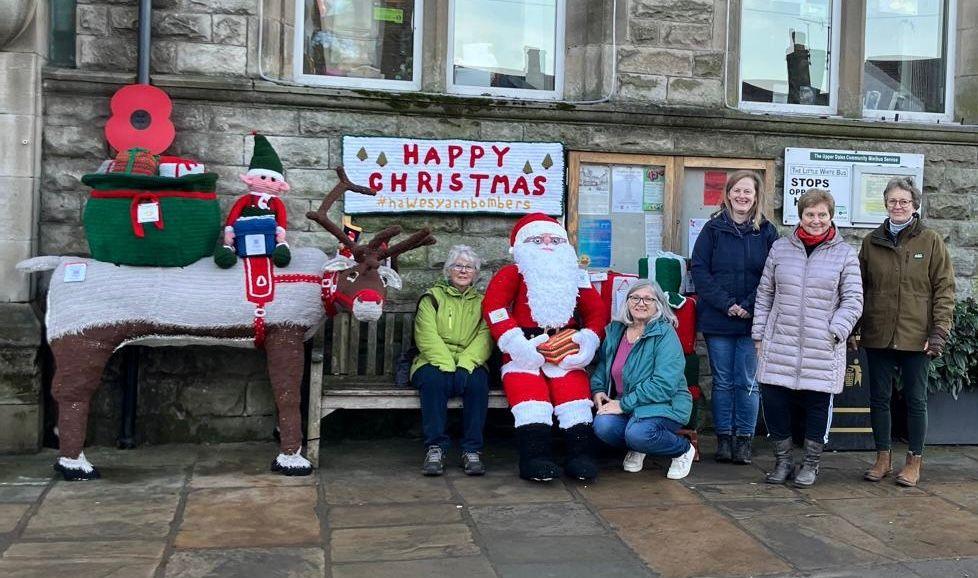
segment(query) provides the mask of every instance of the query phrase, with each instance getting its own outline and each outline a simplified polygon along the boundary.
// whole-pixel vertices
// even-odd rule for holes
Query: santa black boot
[[[569,477],[585,481],[594,480],[598,474],[598,468],[594,459],[593,440],[593,431],[590,424],[581,423],[564,430],[567,459],[565,466],[565,471]]]
[[[532,423],[515,428],[519,444],[519,463],[520,477],[527,480],[536,481],[549,481],[559,476],[560,472],[552,457],[551,444],[551,426],[546,424]]]

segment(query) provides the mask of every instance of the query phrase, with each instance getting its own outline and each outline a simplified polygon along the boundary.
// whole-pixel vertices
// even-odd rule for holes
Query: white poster
[[[688,246],[689,256],[691,256],[697,239],[703,228],[710,218],[690,218],[688,225]]]
[[[646,244],[645,253],[652,256],[662,249],[662,242],[664,222],[664,218],[662,214],[645,213],[645,234]]]
[[[580,168],[578,196],[578,213],[584,215],[605,215],[609,213],[610,193],[610,168],[605,165],[592,165],[582,164]]]
[[[638,166],[617,165],[612,167],[611,213],[643,213],[643,185],[644,167]]]
[[[373,196],[347,192],[344,198],[344,211],[349,214],[414,212],[520,214],[538,212],[556,216],[563,214],[564,176],[564,149],[561,143],[494,142],[418,139],[398,137],[369,137],[343,136],[342,165],[352,183],[370,187],[377,193]]]

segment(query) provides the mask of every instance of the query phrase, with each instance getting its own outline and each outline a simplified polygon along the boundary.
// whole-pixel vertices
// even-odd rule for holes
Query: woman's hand
[[[611,414],[618,415],[623,413],[620,404],[619,400],[609,400],[601,406],[598,410],[597,414]]]
[[[607,394],[603,392],[598,392],[593,395],[593,401],[595,409],[600,412],[602,406],[607,403],[611,400]]]
[[[746,310],[737,304],[733,304],[728,310],[728,316],[741,318],[746,319],[751,317],[750,313]]]

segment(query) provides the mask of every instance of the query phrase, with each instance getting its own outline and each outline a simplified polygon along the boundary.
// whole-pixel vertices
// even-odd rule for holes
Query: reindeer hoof
[[[86,459],[82,452],[77,458],[73,459],[60,456],[54,465],[54,470],[62,474],[64,481],[84,481],[98,479],[100,478],[100,474],[96,468]]]
[[[307,476],[312,474],[313,469],[311,463],[307,460],[298,451],[293,454],[280,453],[278,457],[271,463],[271,471],[279,473],[286,476]]]

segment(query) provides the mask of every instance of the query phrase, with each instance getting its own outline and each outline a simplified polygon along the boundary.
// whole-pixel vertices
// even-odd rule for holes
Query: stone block
[[[462,217],[462,229],[465,233],[470,234],[484,236],[503,236],[508,238],[513,226],[520,217],[510,217],[480,216],[475,215]]]
[[[179,0],[180,9],[192,12],[218,14],[257,15],[257,2],[254,0]]]
[[[183,73],[190,73],[212,75],[240,76],[245,74],[247,62],[247,48],[241,46],[215,45],[186,42],[178,42],[177,47],[177,56],[178,70]]]
[[[666,101],[668,80],[666,76],[626,73],[619,73],[618,98],[622,100],[631,100],[652,103],[662,103]]]
[[[709,49],[712,41],[712,24],[691,24],[683,23],[669,22],[662,25],[662,32],[660,45],[675,48]]]
[[[227,107],[214,107],[207,110],[211,115],[210,128],[221,133],[240,133],[244,135],[249,134],[254,130],[266,135],[292,135],[298,131],[298,113],[294,110],[275,108]]]
[[[207,131],[211,126],[211,117],[214,113],[215,107],[195,104],[187,104],[181,103],[180,106],[175,107],[171,115],[171,119],[175,127],[178,135],[181,131]]]
[[[480,134],[482,140],[491,141],[522,141],[524,137],[524,131],[523,124],[516,122],[505,122],[483,121],[480,125]]]
[[[619,57],[618,66],[620,71],[644,74],[652,74],[672,76],[690,76],[692,72],[692,55],[691,51],[656,48],[639,48],[621,47],[619,51]]]
[[[677,152],[687,154],[702,154],[715,156],[749,157],[753,150],[753,135],[747,135],[735,133],[708,133],[700,131],[684,131],[674,131],[675,147]]]
[[[723,100],[723,89],[721,81],[717,79],[679,78],[669,78],[667,97],[669,103],[688,106],[701,106],[713,108],[722,106]]]
[[[109,157],[104,132],[101,128],[92,124],[83,124],[76,126],[45,126],[43,133],[43,143],[45,156],[50,155],[91,159],[91,172],[98,168],[102,161]]]
[[[74,126],[88,123],[103,126],[110,113],[109,98],[93,97],[79,98],[71,95],[59,94],[45,94],[44,101],[44,121],[45,127],[52,125],[61,125]]]
[[[198,159],[206,164],[237,165],[246,165],[245,148],[245,135],[231,135],[208,132],[203,133],[184,131],[178,131],[171,147],[172,154]],[[250,159],[251,142],[248,142],[249,154],[247,158]]]
[[[0,278],[0,306],[9,302],[25,303],[31,299],[31,278],[25,274],[15,270],[17,263],[34,255],[33,246],[34,242],[30,240],[20,241],[8,241],[0,240],[0,270],[5,272]]]
[[[633,17],[650,18],[658,20],[698,23],[707,23],[712,22],[714,6],[713,0],[634,0],[631,4]]]
[[[352,112],[327,110],[312,111],[304,110],[299,112],[299,132],[304,135],[312,135],[321,136],[329,134],[340,134],[349,133],[367,136],[389,134],[395,126],[395,119],[390,116],[375,114],[364,114]]]
[[[944,168],[945,185],[943,188],[943,192],[958,194],[973,194],[978,193],[978,169],[950,166]]]
[[[34,172],[34,149],[35,119],[35,115],[7,114],[0,114],[0,145],[4,152],[0,156],[0,176],[21,177],[32,177]]]
[[[152,72],[160,74],[173,74],[177,73],[177,66],[176,55],[177,47],[176,43],[167,41],[154,41],[151,48],[151,60],[150,64]]]
[[[190,384],[182,389],[179,394],[178,402],[186,410],[189,415],[198,416],[239,416],[244,414],[245,406],[245,390],[237,380],[229,381],[214,379],[204,383]]]
[[[31,374],[0,372],[0,405],[35,404],[41,403],[41,381],[40,368],[35,365]],[[32,354],[36,355],[36,351],[26,350],[2,350],[0,354],[0,363],[5,363],[9,357],[14,354],[21,355]]]
[[[88,190],[80,181],[83,175],[94,171],[97,167],[91,159],[81,159],[51,156],[45,154],[42,165],[41,186],[42,203],[44,203],[43,196],[51,194],[58,194],[62,192],[83,192]]]
[[[355,223],[369,233],[374,233],[394,224],[400,225],[405,232],[411,232],[426,228],[434,232],[457,232],[461,230],[461,221],[459,216],[426,215],[416,215],[406,214],[395,217],[391,215],[380,215],[376,216],[366,215],[356,217]]]
[[[30,241],[34,236],[34,218],[33,209],[35,205],[33,191],[35,179],[26,177],[6,177],[0,176],[0,206],[5,207],[0,213],[0,240],[15,241]]]
[[[632,127],[602,126],[593,128],[591,144],[599,150],[613,150],[623,152],[635,151],[650,154],[672,151],[674,146],[673,139],[670,131],[651,127]]]
[[[972,215],[973,213],[969,197],[965,195],[941,194],[930,194],[925,197],[924,202],[927,217],[934,218],[961,219]]]
[[[9,114],[32,115],[37,113],[36,93],[28,88],[35,86],[38,69],[37,57],[29,53],[7,52],[0,52],[0,114]]]
[[[695,54],[693,58],[693,75],[697,77],[704,77],[717,78],[721,77],[723,70],[723,61],[724,55],[721,51],[720,52],[704,53]]]
[[[176,39],[198,41],[210,41],[212,24],[210,15],[194,13],[155,11],[153,21],[153,35],[159,38]]]
[[[284,166],[291,167],[324,169],[329,167],[329,144],[326,139],[318,138],[284,137],[277,137],[271,136],[267,138],[279,155]]]
[[[312,231],[299,231],[290,236],[290,246],[294,248],[305,247],[317,248],[331,255],[335,252],[338,245],[338,242],[333,235],[323,230],[314,230]]]
[[[312,210],[311,203],[308,199],[298,198],[287,194],[283,198],[286,207],[288,222],[287,229],[290,231],[308,231],[313,223],[305,216],[307,211]]]
[[[590,140],[590,129],[588,125],[584,124],[556,123],[550,122],[546,123],[539,123],[527,124],[524,129],[526,142],[559,142],[569,149],[580,148],[588,148]]]
[[[95,70],[126,71],[135,71],[137,47],[135,35],[130,33],[121,33],[109,37],[85,35],[77,35],[77,44],[76,61],[78,68]]]
[[[0,316],[4,321],[0,326],[0,347],[7,348],[26,348],[33,349],[39,347],[42,341],[42,326],[30,304],[26,303],[0,303]],[[13,364],[11,368],[17,368]]]
[[[956,276],[961,277],[970,277],[974,276],[976,269],[976,252],[972,249],[954,247],[950,247],[949,250],[954,270]]]
[[[653,19],[629,18],[628,37],[632,44],[637,45],[658,45],[660,41],[660,28],[657,21]]]
[[[955,80],[955,119],[964,119],[965,123],[970,124],[978,124],[978,75],[973,76],[962,76]]]
[[[114,29],[121,30],[132,30],[134,31],[138,29],[138,9],[134,6],[110,6],[108,10],[110,26]]]
[[[470,119],[441,117],[437,118],[412,116],[397,116],[396,130],[388,129],[390,134],[397,134],[404,137],[413,138],[423,138],[444,139],[449,138],[472,139],[479,139],[479,124],[475,121]]]
[[[4,423],[4,427],[0,428],[0,453],[17,453],[36,452],[40,447],[42,414],[40,405],[34,404],[25,405],[18,404],[14,405],[0,405],[0,423]]]
[[[958,223],[957,230],[957,245],[964,247],[978,247],[978,223],[969,221]]]
[[[256,379],[250,379],[247,385],[245,407],[244,414],[250,416],[254,416],[258,415],[269,416],[275,415],[276,409],[275,402],[271,385],[267,379],[259,379],[256,375]]]
[[[230,45],[245,46],[247,43],[247,18],[242,16],[224,15],[216,15],[212,17],[213,22],[212,39],[213,43]]]
[[[286,171],[286,179],[291,187],[289,196],[313,199],[317,201],[312,208],[318,208],[319,203],[338,182],[335,172],[328,169],[296,169],[289,167]],[[342,206],[342,199],[339,199],[336,204]]]
[[[81,224],[53,223],[45,223],[39,229],[40,253],[48,255],[69,255],[88,256],[90,252]]]
[[[511,261],[508,236],[501,235],[493,237],[488,236],[454,235],[447,234],[439,236],[439,243],[428,247],[428,265],[432,268],[440,271],[444,265],[448,254],[452,246],[462,244],[470,246],[483,260],[483,268],[496,268]]]
[[[81,4],[76,7],[76,33],[81,34],[87,34],[103,36],[107,34],[109,25],[108,7],[104,5]]]

